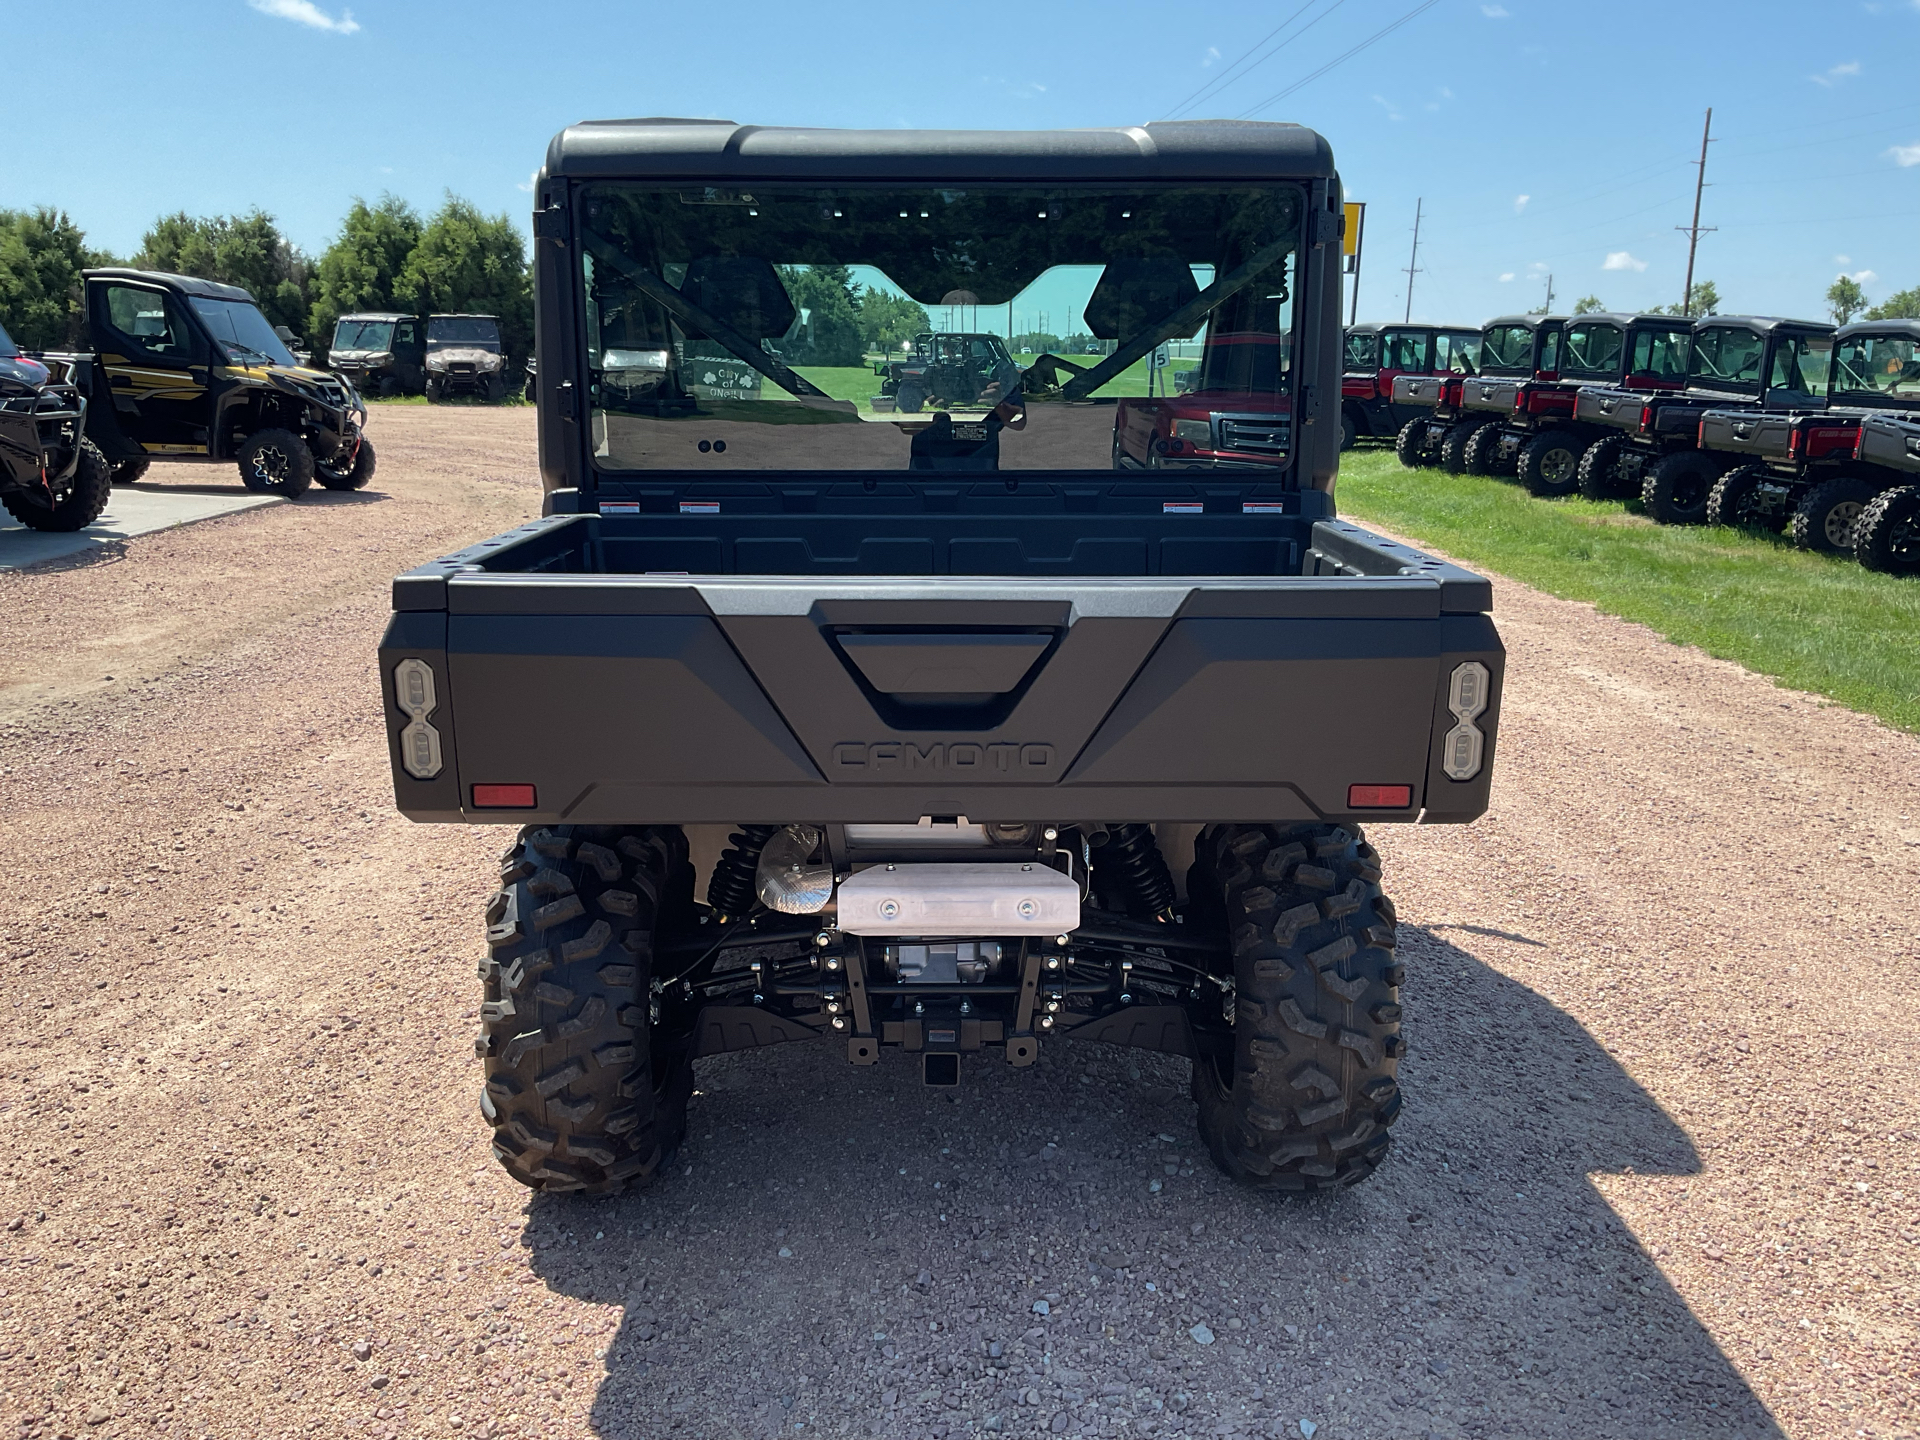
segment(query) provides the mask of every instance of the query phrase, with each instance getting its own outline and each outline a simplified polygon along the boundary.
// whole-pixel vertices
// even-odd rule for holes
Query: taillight
[[[1412,802],[1412,787],[1408,785],[1353,784],[1349,788],[1349,809],[1408,808]]]
[[[1644,432],[1652,430],[1654,414],[1654,407],[1650,405],[1643,405],[1640,418],[1639,429]]]
[[[1789,459],[1799,459],[1805,450],[1806,432],[1801,426],[1791,426],[1788,441],[1787,454]]]
[[[1516,387],[1513,408],[1516,414],[1524,414],[1528,406],[1528,388],[1523,385]]]
[[[494,784],[476,783],[471,788],[472,808],[499,808],[530,809],[536,806],[536,790],[532,784]]]

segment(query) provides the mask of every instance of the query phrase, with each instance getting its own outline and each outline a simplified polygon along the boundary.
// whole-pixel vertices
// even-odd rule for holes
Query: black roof
[[[726,120],[655,118],[580,122],[559,133],[549,144],[545,174],[573,178],[663,178],[835,180],[1243,180],[1331,178],[1335,173],[1331,148],[1315,131],[1290,123],[1219,120],[1163,121],[1140,126],[1057,130],[863,130],[742,125]]]
[[[1567,324],[1587,322],[1603,322],[1625,327],[1631,325],[1663,325],[1676,329],[1690,329],[1696,321],[1684,316],[1676,316],[1658,312],[1619,312],[1589,311],[1569,318]]]
[[[147,271],[121,267],[105,267],[82,271],[86,278],[113,278],[151,282],[189,296],[249,303],[257,303],[250,292],[241,287],[195,277],[156,271]]]
[[[466,318],[482,319],[498,321],[499,317],[491,313],[473,312],[434,312],[427,317],[430,321],[435,319]]]
[[[352,320],[359,321],[381,321],[394,322],[418,318],[413,315],[399,312],[354,312],[341,315],[336,319],[340,322]]]
[[[1488,320],[1482,328],[1483,331],[1499,326],[1523,325],[1530,329],[1536,329],[1545,322],[1562,325],[1568,323],[1569,317],[1561,315],[1552,315],[1528,313],[1498,317]]]
[[[1781,327],[1786,327],[1833,334],[1835,327],[1826,322],[1766,316],[1716,315],[1697,318],[1694,322],[1695,330],[1711,327],[1740,328],[1764,336]]]
[[[1438,332],[1479,334],[1481,327],[1464,324],[1451,324],[1428,322],[1363,322],[1346,327],[1346,334],[1377,334],[1389,329],[1400,330],[1429,330]]]
[[[1838,335],[1841,339],[1862,335],[1886,335],[1920,339],[1920,319],[1902,318],[1854,322],[1839,329]]]

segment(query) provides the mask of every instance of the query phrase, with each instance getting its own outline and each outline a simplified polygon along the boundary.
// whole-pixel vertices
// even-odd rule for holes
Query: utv
[[[337,321],[327,366],[352,384],[360,394],[387,397],[422,394],[426,383],[426,342],[423,323],[416,317],[395,313],[367,313],[343,316]]]
[[[1906,483],[1920,463],[1908,455],[1903,434],[1891,446],[1882,439],[1920,416],[1920,320],[1885,320],[1848,325],[1824,348],[1831,361],[1829,372],[1801,376],[1807,392],[1769,390],[1764,410],[1706,411],[1699,422],[1701,448],[1749,459],[1722,475],[1708,501],[1707,522],[1778,533],[1787,528],[1799,548],[1850,554],[1855,550],[1857,521],[1881,492]],[[1815,340],[1809,347],[1816,367],[1823,347]],[[1879,421],[1869,437],[1862,429],[1869,420]]]
[[[1485,473],[1516,474],[1533,495],[1545,497],[1566,496],[1578,489],[1578,467],[1587,447],[1610,432],[1574,416],[1577,394],[1583,386],[1599,382],[1636,390],[1678,389],[1683,384],[1692,321],[1666,316],[1591,313],[1569,319],[1557,346],[1550,337],[1542,344],[1542,363],[1553,362],[1530,379],[1480,380],[1464,386],[1464,408],[1494,415],[1494,423],[1469,442],[1469,467]]]
[[[1447,434],[1460,418],[1465,385],[1476,373],[1480,355],[1480,345],[1455,347],[1451,371],[1429,375],[1403,374],[1395,377],[1391,391],[1394,406],[1410,410],[1414,415],[1396,432],[1395,455],[1408,469],[1438,465]]]
[[[1532,314],[1494,319],[1483,330],[1476,377],[1461,385],[1459,402],[1460,418],[1449,428],[1440,446],[1441,464],[1452,473],[1514,474],[1517,463],[1517,446],[1502,446],[1503,421],[1513,416],[1514,396],[1526,382],[1557,380],[1565,317]]]
[[[236,463],[247,489],[295,498],[316,479],[330,489],[359,489],[372,477],[376,461],[372,445],[363,436],[366,409],[351,385],[330,373],[301,368],[244,288],[168,273],[107,268],[84,271],[87,336],[92,353],[51,356],[87,398],[86,433],[111,466],[113,484],[137,482],[152,459]]]
[[[23,526],[42,531],[72,532],[91,524],[106,507],[111,491],[110,469],[105,458],[85,434],[86,397],[72,384],[62,382],[67,367],[56,358],[49,364],[24,355],[0,326],[0,502]]]
[[[1423,417],[1424,407],[1395,401],[1395,380],[1401,375],[1432,375],[1473,368],[1480,344],[1480,330],[1469,328],[1374,324],[1355,325],[1346,331],[1342,393],[1343,448],[1350,448],[1359,437],[1392,439],[1410,422]]]
[[[923,332],[915,337],[913,353],[903,359],[875,361],[874,371],[881,379],[880,396],[892,400],[890,408],[903,413],[918,413],[930,405],[944,409],[992,409],[1004,399],[1019,392],[1021,374],[1001,336],[991,333],[945,333]]]
[[[435,314],[426,320],[424,395],[430,403],[464,394],[476,395],[494,404],[504,400],[507,394],[506,357],[496,317],[470,314]]]
[[[1580,490],[1591,499],[1638,493],[1649,516],[1663,524],[1703,524],[1713,486],[1731,465],[1732,456],[1698,448],[1700,416],[1710,409],[1758,410],[1767,397],[1778,403],[1797,397],[1811,405],[1812,386],[1823,382],[1835,327],[1817,322],[1717,315],[1694,323],[1684,388],[1660,393],[1610,386],[1587,386],[1577,394],[1575,418],[1607,432],[1587,449],[1580,467]]]
[[[1309,1192],[1363,1180],[1386,1156],[1402,1047],[1395,920],[1363,822],[1465,824],[1486,809],[1504,668],[1486,580],[1336,518],[1342,190],[1326,143],[1299,125],[1197,122],[1059,132],[843,131],[651,120],[579,124],[554,139],[536,186],[537,412],[545,517],[400,576],[379,657],[397,806],[415,821],[516,825],[486,917],[480,1108],[508,1173],[533,1189],[604,1192],[654,1176],[685,1128],[694,1060],[765,1045],[825,1041],[860,1067],[906,1051],[932,1086],[956,1085],[968,1064],[1027,1066],[1057,1037],[1188,1056],[1201,1133],[1224,1172],[1262,1190]],[[1016,387],[975,420],[880,413],[828,396],[765,347],[793,321],[782,275],[799,265],[874,267],[922,305],[963,289],[990,305],[1072,302],[1096,336],[1126,316],[1112,353],[1067,376]],[[1204,325],[1200,386],[1211,418],[1259,417],[1259,458],[1117,476],[1107,453],[1138,360]],[[766,382],[760,399],[701,396],[679,360],[697,333]],[[602,386],[606,355],[662,356],[651,391]]]

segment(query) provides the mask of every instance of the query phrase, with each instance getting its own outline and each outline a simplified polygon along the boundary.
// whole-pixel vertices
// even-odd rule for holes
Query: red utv
[[[1412,414],[1397,432],[1395,443],[1396,457],[1410,469],[1439,464],[1446,436],[1460,419],[1464,385],[1478,373],[1484,332],[1467,332],[1467,339],[1453,346],[1446,367],[1426,375],[1404,373],[1395,377],[1390,391],[1395,408]]]
[[[1343,450],[1351,447],[1359,437],[1392,438],[1410,421],[1422,417],[1425,407],[1395,400],[1395,381],[1402,375],[1423,376],[1454,371],[1456,353],[1477,354],[1480,331],[1464,327],[1370,323],[1347,329],[1342,394]]]

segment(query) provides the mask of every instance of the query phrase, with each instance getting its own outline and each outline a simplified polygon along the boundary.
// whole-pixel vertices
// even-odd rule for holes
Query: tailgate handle
[[[911,702],[916,696],[948,702],[1005,695],[1017,688],[1054,639],[1046,633],[932,633],[842,634],[836,637],[841,650],[875,691]]]

